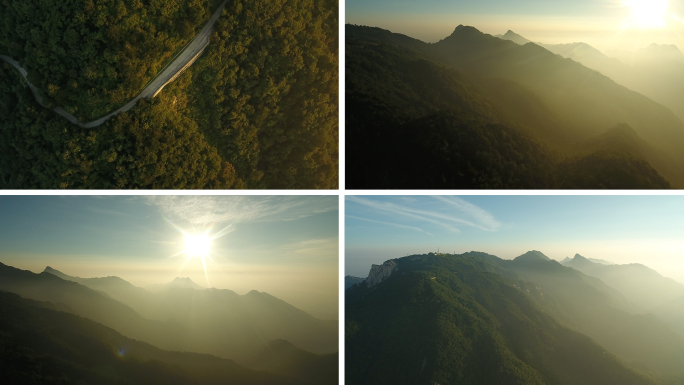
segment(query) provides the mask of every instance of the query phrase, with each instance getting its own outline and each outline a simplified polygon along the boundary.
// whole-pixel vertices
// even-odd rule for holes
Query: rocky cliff
[[[380,283],[386,279],[394,272],[398,269],[398,265],[396,260],[388,260],[381,265],[377,265],[373,264],[370,270],[368,277],[365,282],[366,282],[368,289]]]

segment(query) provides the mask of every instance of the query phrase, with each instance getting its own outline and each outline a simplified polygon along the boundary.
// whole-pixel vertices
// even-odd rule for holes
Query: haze
[[[242,295],[252,290],[266,292],[318,317],[326,319],[336,318],[338,305],[338,211],[337,197],[183,196],[114,197],[102,196],[29,196],[19,197],[5,196],[0,198],[0,263],[39,273],[49,266],[66,274],[83,278],[117,276],[140,287],[171,282],[176,277],[188,277],[201,286],[232,290]],[[215,235],[206,258],[187,252],[183,233]]]
[[[684,197],[678,196],[406,196],[350,196],[346,198],[345,219],[345,274],[361,277],[367,277],[371,264],[380,264],[386,260],[413,254],[436,252],[461,254],[470,251],[481,251],[506,259],[512,259],[531,250],[539,250],[550,258],[560,261],[577,253],[587,258],[602,259],[617,264],[639,263],[656,270],[662,275],[684,283],[684,241],[681,236],[684,231]]]
[[[408,35],[429,42],[435,42],[450,35],[454,28],[460,24],[473,26],[490,35],[503,34],[509,29],[521,34],[531,40],[549,44],[584,42],[603,50],[620,49],[635,50],[653,43],[684,46],[684,22],[684,2],[668,0],[647,1],[641,0],[580,0],[571,2],[563,1],[527,0],[522,1],[488,0],[479,1],[455,0],[450,1],[430,0],[421,2],[377,0],[348,0],[346,4],[346,23],[375,26]]]

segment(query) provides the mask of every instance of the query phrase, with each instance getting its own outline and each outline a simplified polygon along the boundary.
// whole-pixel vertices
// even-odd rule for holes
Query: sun
[[[212,230],[214,225],[204,226],[203,231],[186,231],[168,219],[164,218],[172,227],[182,234],[183,238],[183,248],[178,252],[168,257],[173,258],[183,255],[186,256],[179,269],[179,274],[191,260],[200,260],[204,271],[207,287],[211,287],[207,266],[208,262],[212,262],[212,242],[217,239],[222,237],[230,233],[234,230],[231,224],[217,231]]]
[[[665,21],[668,15],[668,0],[623,0],[622,4],[631,8],[631,15],[628,20],[631,27],[635,27],[641,29],[659,29],[667,26]]]
[[[190,257],[203,257],[208,256],[210,251],[211,245],[211,238],[206,234],[185,234],[184,244],[185,252]]]

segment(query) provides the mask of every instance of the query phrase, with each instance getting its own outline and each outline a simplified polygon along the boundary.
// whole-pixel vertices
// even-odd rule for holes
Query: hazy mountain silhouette
[[[290,384],[303,383],[287,378],[248,369],[228,360],[202,354],[164,351],[153,346],[124,336],[112,329],[87,319],[52,309],[53,305],[24,299],[13,293],[0,292],[0,366],[3,384],[211,384]]]
[[[52,274],[44,272],[40,274],[14,268],[0,263],[0,290],[15,293],[27,299],[52,302],[58,305],[60,309],[92,320],[112,328],[129,337],[144,341],[166,349],[179,350],[188,343],[184,340],[188,330],[177,322],[171,321],[164,322],[156,320],[145,319],[129,307],[105,294],[78,283],[62,279]]]
[[[621,361],[589,338],[559,323],[528,293],[539,289],[534,284],[503,275],[508,273],[495,263],[496,257],[480,253],[468,253],[461,255],[430,255],[411,256],[394,260],[399,268],[381,283],[369,289],[365,283],[352,287],[346,294],[346,377],[349,384],[444,384],[459,383],[534,384],[646,384],[652,382],[623,365]],[[543,260],[537,253],[519,261],[540,264],[554,263],[562,269],[566,269],[555,262]]]
[[[684,285],[672,279],[664,277],[657,272],[641,264],[604,265],[595,263],[577,254],[574,258],[564,264],[580,271],[587,275],[599,278],[608,285],[619,291],[629,300],[636,305],[640,312],[650,312],[671,301],[684,296]]]
[[[648,314],[639,314],[639,309],[630,299],[614,288],[597,278],[587,275],[576,269],[564,266],[554,260],[546,261],[540,259],[536,261],[515,259],[517,260],[499,260],[497,265],[525,281],[533,283],[535,290],[530,290],[529,294],[550,314],[563,323],[592,338],[631,366],[657,377],[660,383],[678,383],[684,380],[684,371],[680,364],[684,358],[684,339],[662,320]],[[595,265],[610,269],[616,265]],[[578,264],[593,262],[577,260]]]
[[[531,41],[516,33],[510,30],[509,30],[503,35],[496,35],[494,36],[505,40],[507,40],[512,41],[520,45],[524,45],[528,43],[531,43]]]
[[[662,45],[654,44],[631,53],[623,53],[619,56],[627,57],[621,60],[606,55],[585,43],[557,44],[545,44],[537,43],[552,52],[573,60],[610,78],[619,84],[640,93],[669,108],[678,116],[680,120],[684,120],[684,55],[675,45]]]
[[[352,275],[346,275],[345,278],[345,290],[348,289],[355,284],[359,284],[365,280],[365,278],[350,276]]]
[[[601,259],[591,258],[586,258],[587,260],[600,264],[607,265],[611,265],[615,264],[613,262]],[[564,265],[568,262],[572,260],[574,258],[566,257],[560,263]],[[576,254],[577,257],[580,254]]]
[[[188,277],[177,277],[169,283],[163,284],[157,284],[148,286],[146,289],[152,292],[158,292],[169,289],[173,287],[178,288],[188,288],[196,290],[203,290],[206,288],[198,284],[197,284]]]
[[[672,143],[684,144],[684,124],[664,107],[573,61],[564,59],[535,44],[520,45],[484,34],[472,27],[458,26],[452,35],[437,43],[431,44],[376,28],[347,25],[347,138],[348,182],[354,188],[668,188],[668,182],[684,185],[684,157]],[[593,152],[581,151],[583,145],[621,123],[627,123],[651,151],[618,152],[598,150]]]
[[[639,94],[628,90],[606,77],[575,62],[566,60],[535,44],[519,45],[484,34],[472,27],[459,26],[452,35],[429,47],[432,56],[442,63],[473,74],[486,77],[505,77],[528,87],[545,101],[551,109],[567,123],[572,136],[580,140],[586,139],[620,123],[629,124],[639,136],[669,155],[679,167],[684,163],[684,158],[678,148],[684,147],[684,124],[666,108]],[[671,182],[681,185],[684,181],[683,172],[678,168],[674,170],[657,170]]]
[[[333,353],[338,351],[338,321],[328,320],[320,320],[269,294],[255,291],[240,295],[230,290],[210,289],[196,290],[197,285],[187,278],[177,278],[170,283],[157,287],[161,290],[156,293],[150,293],[117,277],[83,279],[59,273],[63,276],[78,281],[91,288],[101,290],[109,296],[127,305],[147,318],[166,322],[183,327],[183,342],[182,346],[184,350],[203,352],[237,360],[241,362],[260,352],[270,340],[285,339],[302,349],[316,353]]]

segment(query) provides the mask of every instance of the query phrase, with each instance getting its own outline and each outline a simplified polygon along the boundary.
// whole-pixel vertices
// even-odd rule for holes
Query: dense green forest
[[[560,323],[529,293],[540,290],[531,279],[523,279],[501,266],[497,257],[479,253],[452,255],[430,253],[397,259],[398,268],[389,278],[370,288],[364,283],[352,287],[346,293],[345,305],[346,313],[346,380],[350,384],[572,384],[654,384],[649,378],[626,366],[624,362],[588,337]],[[544,288],[543,295],[549,303],[554,301],[554,293]]]
[[[197,62],[153,100],[139,102],[137,106],[92,129],[81,129],[36,102],[18,72],[6,62],[0,62],[0,188],[336,188],[338,183],[338,71],[337,2],[329,0],[286,0],[267,2],[232,1],[228,2],[215,27],[210,44]],[[198,30],[220,1],[165,2],[137,0],[98,2],[39,2],[40,13],[27,3],[3,0],[0,15],[0,52],[17,60],[28,71],[29,79],[53,105],[61,106],[81,119],[99,117],[134,97],[175,52]]]
[[[17,60],[28,73],[29,79],[54,105],[62,107],[83,122],[94,120],[119,107],[138,94],[142,88],[158,71],[177,49],[185,45],[220,2],[216,0],[168,1],[145,0],[63,1],[51,0],[32,3],[15,0],[3,0],[0,15],[0,52]]]
[[[534,44],[522,46],[484,34],[471,27],[458,27],[451,36],[433,45],[377,28],[346,25],[346,86],[347,183],[350,188],[668,188],[672,179],[680,184],[681,168],[673,143],[684,143],[684,124],[665,108],[576,63],[564,60]],[[577,89],[576,78],[589,83]]]

